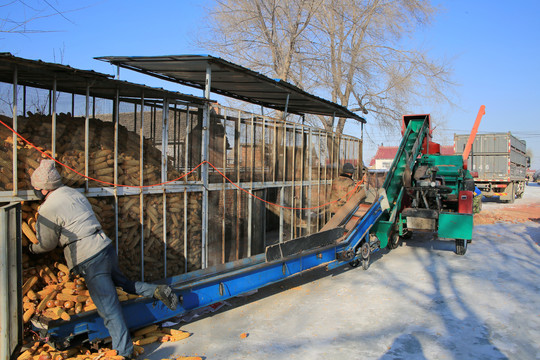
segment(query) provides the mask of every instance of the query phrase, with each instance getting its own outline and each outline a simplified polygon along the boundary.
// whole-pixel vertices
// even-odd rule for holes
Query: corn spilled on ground
[[[96,360],[98,359],[123,360],[124,358],[118,355],[116,351],[105,347],[93,352],[83,347],[75,347],[62,351],[57,350],[48,344],[43,344],[39,342],[34,342],[32,346],[25,350],[18,356],[17,360]],[[157,325],[153,325],[139,330],[133,333],[134,355],[138,356],[144,353],[144,348],[141,346],[157,342],[170,342],[182,340],[190,336],[190,332],[166,328],[161,328]],[[175,359],[193,360],[200,359],[200,357],[181,356]]]
[[[96,308],[86,287],[84,278],[77,276],[72,276],[69,272],[67,266],[59,262],[54,262],[51,264],[37,264],[33,267],[29,267],[25,269],[25,279],[22,290],[23,298],[23,322],[27,324],[33,316],[39,316],[46,319],[52,320],[56,320],[60,319],[68,321],[72,315],[87,311],[95,310]],[[117,292],[120,302],[139,297],[138,295],[128,294],[118,287]],[[51,258],[45,257],[44,261]]]

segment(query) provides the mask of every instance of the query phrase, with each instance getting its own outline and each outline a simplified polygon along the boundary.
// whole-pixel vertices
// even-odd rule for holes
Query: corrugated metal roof
[[[365,123],[364,118],[337,104],[306,92],[291,84],[278,79],[273,79],[251,70],[223,59],[207,55],[172,55],[170,56],[111,56],[97,57],[96,59],[109,62],[114,65],[140,72],[162,79],[201,89],[205,89],[207,65],[211,67],[211,91],[216,93],[273,109],[284,111],[286,107],[289,113],[302,114],[314,114],[350,118]],[[289,96],[287,105],[287,95]]]
[[[202,104],[208,101],[204,98],[165,90],[113,79],[111,75],[104,74],[89,70],[82,70],[59,64],[44,62],[40,60],[32,60],[16,57],[9,53],[0,53],[0,82],[13,83],[14,79],[14,70],[17,69],[17,85],[24,85],[37,88],[52,89],[54,80],[56,79],[58,91],[85,95],[87,86],[90,85],[90,95],[108,99],[115,99],[117,88],[121,97],[126,98],[140,99],[143,92],[145,99],[167,99],[187,102],[193,104]]]

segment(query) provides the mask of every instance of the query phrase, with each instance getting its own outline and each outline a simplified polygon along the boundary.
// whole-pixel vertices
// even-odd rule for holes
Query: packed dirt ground
[[[474,225],[493,224],[499,222],[521,223],[529,221],[540,222],[540,184],[534,183],[529,183],[522,198],[518,199],[512,204],[500,202],[498,198],[483,198],[482,211],[474,216]]]

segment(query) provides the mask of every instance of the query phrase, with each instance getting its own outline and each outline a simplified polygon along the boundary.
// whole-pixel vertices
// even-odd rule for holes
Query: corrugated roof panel
[[[204,55],[171,55],[146,57],[142,56],[111,56],[97,57],[96,59],[109,62],[114,65],[140,72],[162,79],[201,89],[205,88],[207,66],[211,68],[211,91],[226,96],[271,108],[292,113],[301,114],[314,114],[350,118],[365,123],[365,119],[342,106],[327,100],[308,93],[289,83],[271,78],[220,58]]]
[[[32,60],[16,57],[9,53],[0,53],[0,82],[13,83],[14,69],[17,68],[17,80],[18,84],[32,87],[50,89],[55,79],[58,91],[84,95],[88,84],[90,87],[91,96],[113,99],[116,95],[117,88],[122,97],[140,98],[142,94],[148,99],[161,99],[166,98],[196,104],[203,104],[209,101],[204,98],[165,90],[113,79],[111,75],[104,74],[93,71],[76,69],[65,65],[45,62],[38,60]]]

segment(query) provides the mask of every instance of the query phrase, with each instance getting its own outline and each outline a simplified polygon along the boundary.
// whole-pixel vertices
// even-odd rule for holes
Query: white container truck
[[[476,135],[468,161],[468,170],[479,175],[475,179],[475,185],[481,190],[483,195],[488,197],[495,196],[499,196],[500,200],[512,203],[516,197],[521,198],[525,189],[526,179],[527,160],[526,153],[526,142],[517,138],[509,132],[507,133],[498,133],[480,134]],[[456,154],[462,154],[468,139],[470,135],[455,135],[454,140],[454,148]]]

